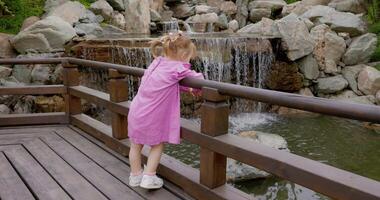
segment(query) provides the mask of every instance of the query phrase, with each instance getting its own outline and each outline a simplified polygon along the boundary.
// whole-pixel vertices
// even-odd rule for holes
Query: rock
[[[173,13],[174,12],[170,10],[166,10],[162,12],[161,15],[162,21],[171,21],[172,19]]]
[[[99,0],[93,3],[92,3],[89,9],[96,14],[103,16],[106,19],[110,19],[112,16],[114,10],[113,9],[111,5],[105,0]]]
[[[149,4],[149,0],[128,0],[125,4],[125,14],[124,12],[126,24],[125,29],[127,33],[150,33],[150,19]]]
[[[11,76],[9,77],[8,77],[4,79],[0,79],[0,85],[7,87],[17,87],[26,85],[24,83],[20,83],[15,77]]]
[[[377,105],[380,105],[380,90],[377,92],[375,98],[376,96],[376,101]]]
[[[191,22],[196,23],[214,23],[218,22],[219,18],[217,14],[215,13],[206,13],[208,14],[203,14],[199,15],[199,14],[196,15],[191,18]]]
[[[270,18],[271,16],[272,11],[270,9],[264,8],[253,8],[250,12],[249,17],[250,21],[255,22],[259,21],[263,18],[265,17],[266,18]]]
[[[31,72],[31,82],[39,84],[47,84],[49,82],[51,75],[51,70],[49,66],[40,65],[36,65]]]
[[[229,29],[235,32],[236,31],[239,29],[239,24],[237,20],[233,20],[229,22],[228,25],[228,29]]]
[[[69,1],[57,7],[48,14],[48,16],[54,16],[59,17],[65,21],[72,25],[76,22],[78,22],[80,18],[82,18],[86,13],[86,8],[80,3],[76,1]]]
[[[126,8],[130,5],[128,5],[128,1],[131,1],[129,0],[107,0],[108,3],[116,10],[120,11],[129,10]]]
[[[86,10],[86,14],[79,19],[79,22],[74,23],[74,26],[79,23],[98,23],[102,22],[104,19],[103,17],[99,15],[95,15],[92,11],[88,10]],[[99,17],[101,17],[101,21],[99,18]],[[100,22],[98,21],[100,20]]]
[[[331,96],[329,97],[330,99],[339,100],[344,100],[352,98],[355,98],[359,96],[352,91],[350,90],[345,90],[341,92],[336,95]]]
[[[368,33],[361,36],[354,38],[343,57],[343,62],[347,65],[354,65],[356,64],[369,62],[370,59],[376,48],[377,44],[377,38],[376,34],[370,33]]]
[[[61,64],[57,65],[52,75],[51,76],[51,80],[52,84],[62,84],[63,82],[63,68]]]
[[[63,49],[64,44],[72,39],[76,34],[74,28],[69,24],[58,17],[50,16],[43,20],[40,20],[11,39],[12,44],[18,52],[23,53],[30,51],[45,52],[49,52],[53,49]]]
[[[343,100],[345,101],[349,101],[355,103],[364,104],[371,105],[375,105],[376,101],[375,97],[372,95],[366,95],[368,96],[364,96],[356,97]]]
[[[26,18],[23,23],[21,28],[20,31],[24,30],[29,27],[35,23],[40,20],[40,18],[36,16],[32,16],[27,18]]]
[[[228,15],[231,15],[236,14],[237,10],[237,7],[234,2],[230,1],[227,1],[223,2],[220,6],[220,10],[224,13]]]
[[[367,12],[366,5],[364,4],[366,4],[365,0],[333,0],[327,5],[330,7],[334,8],[339,11],[346,12],[357,13],[355,14],[363,13]]]
[[[248,25],[244,27],[237,31],[239,33],[250,33],[255,34],[259,36],[266,37],[273,37],[277,38],[281,37],[281,35],[279,31],[277,26],[273,20],[267,18],[263,18],[260,22],[253,24]]]
[[[0,66],[0,78],[2,79],[7,77],[11,75],[12,69],[7,67]]]
[[[267,75],[264,79],[264,83],[269,89],[283,91],[297,91],[301,89],[303,85],[303,75],[298,72],[298,68],[296,64],[289,64],[285,62],[277,62],[273,64],[273,66],[268,71]]]
[[[297,1],[293,3],[287,5],[283,7],[282,14],[280,15],[284,16],[289,15],[287,14],[293,13],[297,15],[301,15],[310,9],[314,6],[319,5],[326,5],[332,0],[304,0],[300,1]]]
[[[227,29],[228,27],[228,21],[227,17],[223,12],[222,14],[218,16],[218,20],[215,24],[215,26],[220,28],[221,29]]]
[[[341,12],[337,11],[333,8],[326,6],[319,5],[313,7],[300,16],[306,18],[307,18],[314,22],[317,22],[322,24],[326,24],[330,25],[331,29],[337,32],[345,32],[350,33],[351,36],[355,36],[360,35],[364,33],[366,29],[366,25],[362,18],[354,14],[345,12]]]
[[[13,36],[13,35],[2,33],[0,33],[0,58],[12,58],[17,56],[17,55],[10,42],[10,40]]]
[[[103,30],[100,26],[99,24],[95,23],[80,23],[75,26],[75,29],[78,35],[93,35],[98,37],[103,36]]]
[[[237,181],[250,180],[258,178],[264,178],[272,175],[268,173],[253,167],[237,161],[229,158],[227,158],[227,181]],[[265,133],[254,131],[247,131],[239,134],[239,136],[245,138],[253,143],[259,143],[263,145],[268,146],[272,148],[289,152],[286,140],[282,137],[278,135],[274,134]]]
[[[353,66],[347,66],[342,69],[342,73],[343,77],[347,80],[351,89],[358,95],[362,95],[362,94],[358,89],[357,79],[360,71],[365,67],[367,66],[365,65],[357,65]]]
[[[308,55],[313,52],[315,42],[310,35],[307,27],[303,21],[294,14],[289,14],[289,15],[281,19],[276,23],[282,39],[282,45],[283,49],[287,51],[287,55],[289,59],[293,61]]]
[[[195,7],[195,13],[198,14],[214,13],[218,13],[219,12],[219,8],[217,7],[213,7],[205,5],[198,5],[196,6]]]
[[[250,2],[248,7],[250,11],[251,10],[255,8],[263,8],[275,11],[277,10],[281,10],[281,8],[288,4],[285,1],[281,0],[257,0]]]
[[[224,3],[224,0],[207,0],[207,5],[214,7],[216,7],[220,8],[223,3]]]
[[[33,107],[35,97],[33,96],[28,95],[23,97],[19,99],[18,100],[16,104],[15,104],[13,113],[15,114],[19,114],[32,113],[32,105]]]
[[[122,29],[119,28],[115,26],[107,24],[103,25],[102,24],[103,34],[104,35],[116,35],[121,34],[119,35],[127,34],[127,32]]]
[[[319,69],[318,64],[316,60],[313,56],[314,55],[308,55],[300,60],[299,64],[300,70],[306,79],[313,80],[318,78],[319,74]]]
[[[125,29],[126,25],[126,23],[124,15],[118,12],[114,12],[110,21],[111,24],[120,28],[121,29]]]
[[[347,79],[346,81],[341,74],[336,76],[324,78],[319,78],[318,80],[317,89],[319,93],[329,94],[334,93],[341,91],[347,87],[348,85]]]
[[[15,65],[13,68],[12,72],[12,76],[20,82],[25,83],[31,83],[31,74],[33,67],[33,65]]]
[[[367,66],[363,68],[363,70],[359,73],[358,78],[358,87],[360,91],[367,95],[375,95],[378,90],[380,90],[380,71],[372,67],[368,66]]]
[[[52,112],[64,112],[64,109],[65,105],[64,100],[62,97],[55,95],[51,97],[41,96],[36,97],[35,102],[37,112],[43,112],[41,113]]]
[[[159,13],[163,11],[165,1],[164,3],[164,0],[150,0],[150,9],[152,9]]]
[[[195,13],[195,7],[191,7],[187,4],[179,4],[175,6],[171,9],[173,12],[173,17],[183,19],[194,15]]]
[[[70,0],[46,0],[45,3],[44,9],[45,13],[48,13],[53,10],[60,5],[61,5],[69,1]]]
[[[316,25],[308,19],[304,18],[300,19],[304,22],[307,27],[309,31]]]
[[[249,16],[248,10],[248,6],[249,0],[236,0],[237,9],[237,13],[235,17],[239,25],[239,28],[241,28],[245,26],[247,22],[248,14]]]
[[[157,22],[161,21],[161,15],[156,11],[152,9],[150,9],[150,14],[152,23],[153,22]]]
[[[10,114],[11,111],[8,106],[4,104],[0,104],[0,114]]]
[[[328,74],[335,74],[339,71],[337,65],[341,59],[346,49],[346,44],[344,39],[339,36],[334,32],[325,24],[321,24],[313,28],[310,33],[312,37],[316,43],[313,52],[314,56],[318,62],[319,68]]]

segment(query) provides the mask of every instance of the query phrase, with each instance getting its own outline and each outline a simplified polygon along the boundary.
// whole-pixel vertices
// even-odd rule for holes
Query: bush
[[[87,8],[89,8],[91,4],[95,2],[97,0],[77,0]]]
[[[287,4],[290,4],[298,1],[300,0],[285,0]]]
[[[43,9],[45,0],[2,0],[9,9],[13,14],[12,16],[8,15],[9,16],[2,16],[0,19],[0,32],[3,32],[15,34],[18,33],[21,27],[23,22],[27,17],[34,16],[40,16],[44,13]]]

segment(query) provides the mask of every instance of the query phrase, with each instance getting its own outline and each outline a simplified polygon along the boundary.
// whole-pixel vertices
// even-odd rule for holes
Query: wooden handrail
[[[380,108],[376,106],[371,106],[298,95],[211,81],[187,78],[180,82],[186,86],[198,88],[211,88],[204,91],[206,101],[202,109],[207,110],[206,114],[213,119],[203,119],[202,132],[199,126],[193,124],[186,120],[182,120],[181,125],[182,138],[199,145],[204,149],[204,157],[201,161],[201,171],[200,175],[201,181],[195,180],[189,181],[194,184],[200,182],[202,186],[197,187],[199,191],[191,189],[189,191],[192,195],[199,198],[212,194],[211,198],[223,199],[223,195],[215,193],[214,187],[225,187],[225,180],[217,178],[226,170],[221,165],[225,165],[225,157],[230,157],[234,159],[269,172],[278,176],[307,187],[331,197],[339,199],[380,199],[380,182],[376,181],[315,161],[289,153],[283,152],[258,144],[253,145],[245,140],[236,136],[226,134],[226,127],[228,123],[222,115],[226,112],[222,104],[223,99],[222,95],[226,95],[254,100],[309,111],[348,118],[380,123]],[[129,110],[129,102],[125,100],[125,94],[116,94],[117,90],[111,90],[112,94],[103,93],[83,86],[79,86],[77,65],[106,69],[111,69],[134,76],[143,76],[144,70],[121,65],[71,58],[59,58],[55,59],[27,59],[23,60],[13,59],[0,59],[0,64],[63,63],[65,70],[65,84],[68,93],[64,93],[67,105],[66,114],[73,124],[89,132],[115,150],[125,154],[129,148],[128,144],[121,141],[125,134],[120,132],[120,127],[124,122]],[[107,126],[88,120],[81,112],[80,99],[85,99],[91,102],[104,106],[117,116],[119,121],[111,129]],[[188,183],[184,179],[188,181],[195,177],[182,177],[182,180],[169,179],[175,183],[182,184]],[[173,170],[163,172],[165,176],[172,177]],[[205,173],[206,169],[212,169],[210,177]],[[115,128],[119,129],[119,132],[109,133]],[[116,80],[117,84],[121,84],[123,80]],[[24,89],[15,89],[20,93]],[[219,117],[224,119],[218,121]]]
[[[30,86],[2,87],[0,89],[0,95],[37,95],[56,94],[65,94],[67,93],[67,89],[65,86],[61,85],[32,85],[34,86]]]

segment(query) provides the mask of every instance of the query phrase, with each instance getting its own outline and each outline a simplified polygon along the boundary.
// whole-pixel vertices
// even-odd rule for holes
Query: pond
[[[380,181],[380,133],[363,127],[362,123],[357,121],[319,115],[304,115],[289,117],[280,116],[266,113],[243,113],[230,116],[230,133],[235,134],[243,131],[252,130],[268,133],[278,134],[286,139],[289,148],[292,153],[305,157],[342,169],[379,181]],[[282,200],[293,199],[309,199],[313,200],[322,199],[330,199],[322,195],[304,187],[276,177],[234,183],[230,183],[237,188],[252,195],[257,199],[269,200],[270,199]],[[175,157],[185,163],[197,168],[199,167],[199,147],[184,141],[182,144],[177,146],[171,145],[166,148],[166,153]],[[193,120],[197,122],[200,120]]]

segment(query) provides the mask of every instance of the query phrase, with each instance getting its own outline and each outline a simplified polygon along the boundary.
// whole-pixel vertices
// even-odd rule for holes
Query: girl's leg
[[[160,161],[161,156],[164,148],[164,144],[162,143],[151,147],[151,149],[148,157],[147,166],[144,173],[148,175],[154,175],[156,172],[156,170]]]
[[[136,175],[140,174],[142,170],[141,165],[141,153],[143,146],[142,144],[135,144],[131,142],[131,147],[129,153],[129,157],[131,169],[131,173],[132,175]]]

